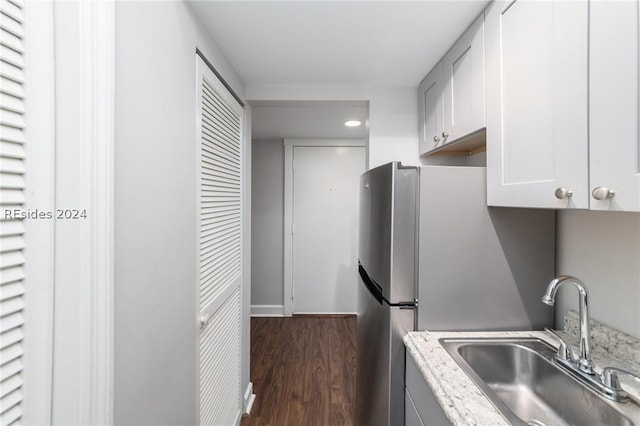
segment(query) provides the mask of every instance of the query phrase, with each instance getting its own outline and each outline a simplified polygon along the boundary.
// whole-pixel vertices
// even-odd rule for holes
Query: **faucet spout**
[[[589,318],[587,290],[585,284],[579,279],[575,277],[566,275],[561,275],[551,281],[547,287],[546,291],[542,298],[542,302],[550,306],[554,306],[557,291],[564,283],[572,283],[577,288],[579,295],[580,338],[579,351],[579,357],[577,361],[577,368],[581,371],[588,374],[594,374],[593,365],[590,352],[590,343]]]

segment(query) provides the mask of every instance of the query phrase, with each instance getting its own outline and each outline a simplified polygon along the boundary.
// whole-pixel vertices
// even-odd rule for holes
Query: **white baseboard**
[[[284,305],[251,305],[251,317],[279,317],[284,316]]]
[[[243,403],[244,410],[244,414],[250,414],[253,404],[255,400],[256,396],[253,392],[253,386],[252,382],[249,382],[249,383],[244,394]]]

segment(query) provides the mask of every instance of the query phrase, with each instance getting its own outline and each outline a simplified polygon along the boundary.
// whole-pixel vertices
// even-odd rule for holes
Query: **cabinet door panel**
[[[588,10],[586,2],[560,2],[496,1],[486,13],[487,149],[488,205],[549,208],[588,208],[587,189],[588,134],[587,107],[587,32]],[[557,199],[554,195],[556,188],[564,187],[574,192],[571,198]]]
[[[425,426],[420,417],[413,401],[408,390],[405,387],[405,426]]]
[[[606,210],[640,211],[640,168],[639,113],[639,28],[638,24],[640,9],[638,1],[628,2],[595,2],[591,3],[590,22],[591,41],[590,46],[590,191],[599,186],[607,187],[615,192],[615,197],[605,200],[597,200],[591,196],[590,205],[593,210]]]
[[[416,363],[413,357],[407,351],[406,356],[406,367],[405,371],[406,391],[410,396],[419,418],[422,423],[428,425],[450,425],[451,423],[448,419],[430,387],[425,380]],[[407,426],[416,426],[409,424]]]
[[[420,155],[441,145],[442,141],[443,122],[442,85],[443,72],[442,63],[440,61],[421,83],[418,91],[419,95],[420,133]]]
[[[484,70],[484,15],[479,17],[454,45],[443,60],[444,76],[446,83],[444,91],[444,130],[450,134],[446,142],[450,142],[485,127]]]

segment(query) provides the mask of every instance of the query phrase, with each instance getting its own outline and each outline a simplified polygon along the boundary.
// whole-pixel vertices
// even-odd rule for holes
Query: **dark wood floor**
[[[356,316],[332,317],[294,317],[285,318],[251,318],[251,375],[256,399],[250,415],[242,418],[242,426],[299,426],[353,425],[355,413]]]

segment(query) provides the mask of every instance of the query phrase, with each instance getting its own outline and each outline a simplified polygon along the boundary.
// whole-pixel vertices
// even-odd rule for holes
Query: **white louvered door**
[[[13,211],[25,211],[25,153],[24,92],[23,3],[16,0],[1,0],[0,5],[0,204],[3,213],[0,219],[0,395],[0,425],[19,424],[22,417],[23,387],[24,317],[24,287],[25,241],[23,220],[6,213]]]
[[[243,109],[205,63],[198,57],[197,135],[198,143],[198,203],[197,207],[199,236],[198,240],[199,312],[199,416],[201,425],[233,425],[239,423],[242,412],[241,397],[241,317],[242,249],[242,143],[242,132]]]

